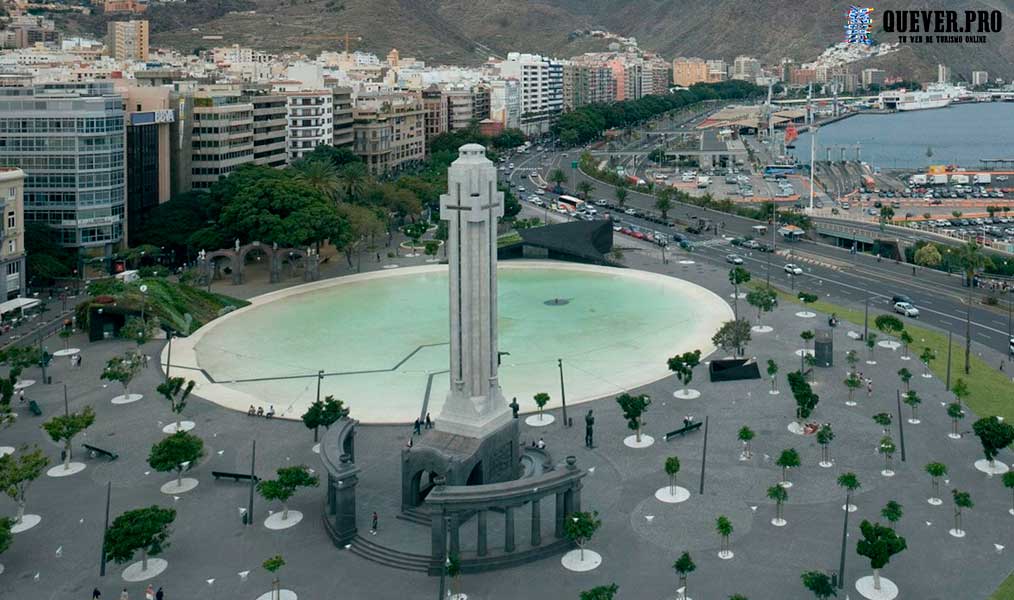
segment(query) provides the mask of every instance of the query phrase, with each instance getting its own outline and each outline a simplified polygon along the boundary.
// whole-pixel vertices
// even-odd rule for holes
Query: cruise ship
[[[962,87],[938,84],[931,84],[926,90],[912,91],[887,91],[880,94],[880,104],[882,109],[887,110],[907,111],[940,108],[946,107],[956,100],[968,95],[968,91]]]

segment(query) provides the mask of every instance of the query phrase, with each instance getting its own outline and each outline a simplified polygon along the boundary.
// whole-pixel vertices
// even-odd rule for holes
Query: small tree
[[[878,446],[878,452],[884,456],[885,460],[885,468],[882,474],[887,475],[893,473],[891,466],[893,456],[897,449],[895,444],[890,436],[884,436],[881,440]]]
[[[925,347],[920,355],[920,360],[924,365],[926,370],[926,374],[929,374],[930,370],[930,363],[935,360],[936,356],[935,352],[929,347]]]
[[[796,417],[801,428],[803,421],[811,416],[814,409],[819,402],[819,396],[813,392],[810,384],[806,382],[804,376],[799,372],[792,372],[788,374],[787,378],[797,406],[796,413]]]
[[[100,377],[101,379],[119,383],[124,387],[124,397],[130,396],[129,389],[130,383],[135,376],[139,373],[143,365],[143,358],[141,354],[137,352],[131,351],[122,356],[117,356],[109,359]]]
[[[964,412],[960,403],[952,403],[947,405],[947,415],[952,419],[952,432],[948,435],[953,439],[959,439],[961,435],[958,430],[960,420],[964,418]]]
[[[981,418],[973,424],[973,431],[979,439],[983,449],[984,455],[991,469],[995,467],[995,459],[1001,449],[1009,447],[1014,440],[1014,426],[1000,420],[995,416]]]
[[[803,360],[805,356],[809,353],[810,349],[810,344],[815,336],[813,331],[809,330],[806,330],[800,333],[800,337],[804,343],[804,348],[801,354],[801,366],[800,371],[803,371]]]
[[[850,372],[854,374],[856,373],[856,366],[859,361],[859,358],[855,350],[849,350],[846,354],[846,360],[848,363],[850,368]]]
[[[424,243],[424,253],[428,256],[432,257],[436,255],[440,247],[440,243],[435,240],[426,240]]]
[[[450,585],[452,594],[451,595],[452,598],[458,598],[457,593],[458,579],[461,573],[461,564],[459,556],[456,554],[450,554],[447,558],[444,567],[446,576],[450,579],[451,585]]]
[[[577,182],[575,189],[581,194],[582,198],[587,201],[590,193],[594,191],[595,187],[591,182],[584,180]]]
[[[804,291],[798,291],[797,297],[805,306],[814,303],[818,300],[818,295]]]
[[[963,405],[964,400],[971,394],[967,384],[964,379],[958,378],[952,387],[951,392],[955,396],[956,402],[959,406]]]
[[[280,580],[277,573],[286,563],[281,555],[276,555],[267,559],[262,563],[262,567],[272,575],[272,600],[280,600],[281,596],[280,591]]]
[[[40,347],[34,346],[14,346],[0,351],[0,364],[6,364],[9,368],[8,380],[12,385],[16,385],[19,381],[21,375],[26,368],[40,365],[43,359],[43,351]]]
[[[608,585],[598,586],[589,590],[580,592],[579,600],[614,600],[615,595],[618,591],[619,587],[616,583],[612,583]]]
[[[793,448],[782,450],[775,464],[782,469],[782,477],[780,485],[784,485],[788,480],[787,473],[789,468],[797,468],[801,465],[799,453]]]
[[[170,404],[171,411],[175,414],[176,424],[176,430],[179,431],[181,427],[181,415],[186,405],[187,399],[195,386],[195,382],[191,380],[189,381],[181,377],[172,377],[157,386],[157,390]]]
[[[847,472],[840,475],[837,479],[837,485],[846,490],[846,496],[845,509],[848,510],[852,506],[851,499],[855,491],[861,487],[858,477],[852,472]]]
[[[628,191],[625,187],[621,186],[617,186],[614,192],[617,202],[621,208],[625,205],[625,202],[628,196]]]
[[[910,381],[913,375],[907,368],[901,368],[897,373],[900,379],[905,387],[907,393],[910,389]]]
[[[680,460],[675,456],[669,456],[664,463],[664,469],[669,478],[669,487],[670,495],[675,495],[676,491],[676,479],[681,467]]]
[[[855,391],[861,387],[862,383],[858,376],[855,372],[851,372],[844,381],[844,383],[848,390],[848,398],[847,405],[852,406],[856,404],[854,399],[855,395]]]
[[[1002,482],[1005,488],[1010,489],[1014,494],[1014,471],[1009,471],[1004,473],[1002,477]],[[1012,507],[1009,512],[1014,515],[1014,504],[1012,504]],[[1014,497],[1012,497],[1012,501],[1014,501]]]
[[[44,429],[54,442],[64,443],[64,469],[69,469],[72,452],[72,441],[75,436],[92,425],[96,419],[94,411],[91,406],[86,406],[81,412],[55,416],[43,424]]]
[[[730,520],[725,515],[720,515],[716,520],[716,532],[720,535],[721,541],[719,556],[722,557],[731,557],[731,552],[729,549],[729,538],[733,532],[734,528]]]
[[[776,391],[776,376],[779,370],[777,363],[772,359],[767,359],[767,373],[771,381],[772,388],[772,392]]]
[[[635,432],[637,442],[641,443],[641,432],[642,416],[651,402],[650,397],[646,394],[642,394],[635,396],[625,393],[617,397],[617,401],[620,407],[624,417],[628,423],[628,428]]]
[[[304,465],[290,466],[277,469],[277,478],[272,480],[262,480],[257,483],[257,490],[265,500],[271,501],[276,500],[282,503],[283,509],[282,518],[284,522],[288,517],[288,510],[287,501],[302,487],[316,487],[320,484],[318,476],[311,474],[308,467]]]
[[[17,505],[17,510],[14,522],[15,526],[21,523],[24,517],[28,491],[32,482],[40,476],[49,464],[49,460],[45,455],[42,450],[35,446],[30,452],[27,446],[23,446],[17,454],[8,454],[0,457],[0,489],[12,499]]]
[[[535,394],[533,398],[539,410],[539,420],[541,421],[543,418],[543,410],[546,404],[550,401],[550,397],[548,393],[540,392]]]
[[[880,570],[889,563],[892,556],[899,553],[907,548],[905,539],[899,536],[890,528],[864,520],[860,526],[862,536],[857,545],[857,554],[869,559],[873,571],[874,589],[879,591],[881,589]]]
[[[873,361],[875,357],[875,350],[877,339],[877,334],[872,332],[867,333],[866,343],[865,341],[868,351],[869,361]]]
[[[598,517],[597,510],[592,512],[575,512],[568,515],[564,523],[564,533],[569,540],[577,545],[580,551],[580,561],[584,562],[584,544],[592,538],[594,534],[601,525],[601,521]]]
[[[826,573],[818,571],[810,571],[802,573],[801,577],[804,587],[816,596],[817,600],[824,600],[837,595],[837,591],[833,585],[831,579]]]
[[[747,294],[747,303],[757,309],[758,313],[757,320],[760,321],[763,313],[772,311],[777,303],[777,294],[770,287],[762,287],[751,290]]]
[[[175,470],[177,474],[177,488],[182,487],[182,474],[185,468],[201,459],[204,455],[204,444],[201,438],[183,431],[179,431],[166,437],[152,447],[148,459],[148,464],[158,472],[170,472]]]
[[[153,339],[158,329],[158,321],[156,317],[149,320],[145,320],[138,317],[131,316],[127,318],[124,324],[119,331],[119,336],[123,339],[132,341],[136,343],[138,350],[146,343]]]
[[[961,491],[957,489],[952,489],[952,496],[954,504],[954,519],[955,526],[953,531],[957,534],[957,537],[961,537],[964,533],[961,527],[961,518],[963,509],[971,509],[974,505],[969,493]]]
[[[767,493],[767,497],[776,503],[776,516],[773,522],[774,524],[779,525],[784,524],[784,520],[782,517],[782,508],[787,499],[788,494],[784,486],[779,483],[768,488]]]
[[[168,539],[170,532],[170,525],[175,521],[176,510],[154,506],[132,510],[122,514],[115,519],[107,531],[104,542],[105,554],[117,563],[124,563],[132,560],[135,553],[140,551],[142,556],[142,571],[146,571],[148,556],[156,556],[169,546]]]
[[[904,330],[904,323],[898,318],[891,314],[884,314],[876,317],[874,323],[876,328],[887,335],[896,335]]]
[[[903,515],[903,506],[894,500],[889,500],[881,511],[881,516],[888,521],[889,525],[892,529],[895,529],[897,523]]]
[[[14,525],[14,521],[8,517],[0,517],[0,554],[3,554],[12,544],[14,535],[11,530]]]
[[[743,446],[743,456],[748,459],[752,457],[751,446],[751,441],[755,438],[755,432],[745,425],[739,429],[738,436],[738,440],[742,442]]]
[[[314,434],[314,442],[318,442],[318,428],[321,426],[328,428],[346,414],[346,410],[343,405],[343,401],[335,399],[333,395],[327,395],[323,401],[317,400],[312,403],[301,417],[303,422],[306,427],[313,430]]]
[[[938,462],[930,462],[925,466],[925,470],[931,477],[932,495],[930,499],[930,504],[939,504],[942,502],[939,498],[939,485],[940,479],[946,476],[948,471],[947,467],[945,464]]]
[[[671,357],[667,360],[667,365],[670,371],[674,373],[686,389],[689,385],[693,378],[693,370],[700,362],[701,352],[699,349],[694,351]]]
[[[824,423],[819,428],[816,434],[816,439],[821,448],[821,466],[830,466],[831,464],[829,452],[829,445],[835,436],[830,423]]]
[[[910,333],[906,330],[904,330],[899,334],[899,339],[903,346],[903,356],[907,358],[909,355],[909,349],[910,345],[914,340]]]
[[[892,424],[892,418],[890,414],[885,412],[881,412],[876,414],[872,417],[873,421],[882,427],[885,435],[889,433],[889,429]]]
[[[744,267],[737,266],[729,271],[728,276],[729,282],[734,286],[734,317],[737,322],[739,319],[738,308],[739,290],[739,286],[750,281],[751,275]]]
[[[912,415],[908,422],[913,424],[917,424],[920,422],[917,415],[917,409],[922,400],[914,390],[907,391],[902,398],[903,402],[909,406],[910,406]]]
[[[688,552],[684,551],[674,563],[673,568],[678,575],[679,585],[684,590],[682,594],[683,599],[687,597],[687,592],[686,592],[688,576],[696,570],[696,566]]]
[[[725,322],[712,338],[712,343],[728,352],[733,351],[737,356],[742,354],[742,349],[751,339],[751,326],[746,320],[735,320]]]

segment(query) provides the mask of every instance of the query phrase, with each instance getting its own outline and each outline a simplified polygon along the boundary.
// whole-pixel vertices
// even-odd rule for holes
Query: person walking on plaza
[[[96,600],[101,598],[101,593],[99,589],[98,588],[94,588],[92,594],[92,600]]]
[[[162,587],[160,586],[156,592],[155,596],[155,600],[164,600],[164,593]]]
[[[154,600],[154,590],[153,586],[150,584],[146,587],[145,594],[145,600]]]
[[[129,600],[129,596],[126,588],[124,588],[121,593],[120,596],[120,600]]]
[[[427,412],[425,419],[425,428],[428,429],[432,429],[433,427],[433,422],[432,420],[429,412]]]
[[[420,435],[421,433],[421,422],[419,418],[414,419],[413,428],[413,435]]]
[[[378,512],[374,511],[371,518],[371,526],[370,531],[371,535],[376,535],[378,529],[379,519]]]

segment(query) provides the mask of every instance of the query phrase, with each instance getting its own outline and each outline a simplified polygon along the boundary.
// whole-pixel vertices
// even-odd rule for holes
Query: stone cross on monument
[[[511,421],[511,412],[498,383],[497,312],[497,219],[504,214],[503,193],[498,191],[496,166],[485,156],[484,146],[469,143],[459,149],[459,156],[448,169],[448,193],[440,196],[440,216],[449,222],[448,243],[450,309],[450,390],[435,426],[437,430],[468,437],[482,438]]]

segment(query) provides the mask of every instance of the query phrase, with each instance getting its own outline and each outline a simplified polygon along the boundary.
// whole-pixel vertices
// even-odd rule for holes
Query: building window
[[[7,275],[12,275],[20,273],[20,261],[14,261],[7,264]]]
[[[9,248],[8,250],[10,254],[13,254],[17,251],[16,246],[16,240],[14,239],[10,239],[9,242]]]
[[[16,225],[16,220],[14,211],[9,211],[7,217],[7,228],[10,229],[14,228]]]

